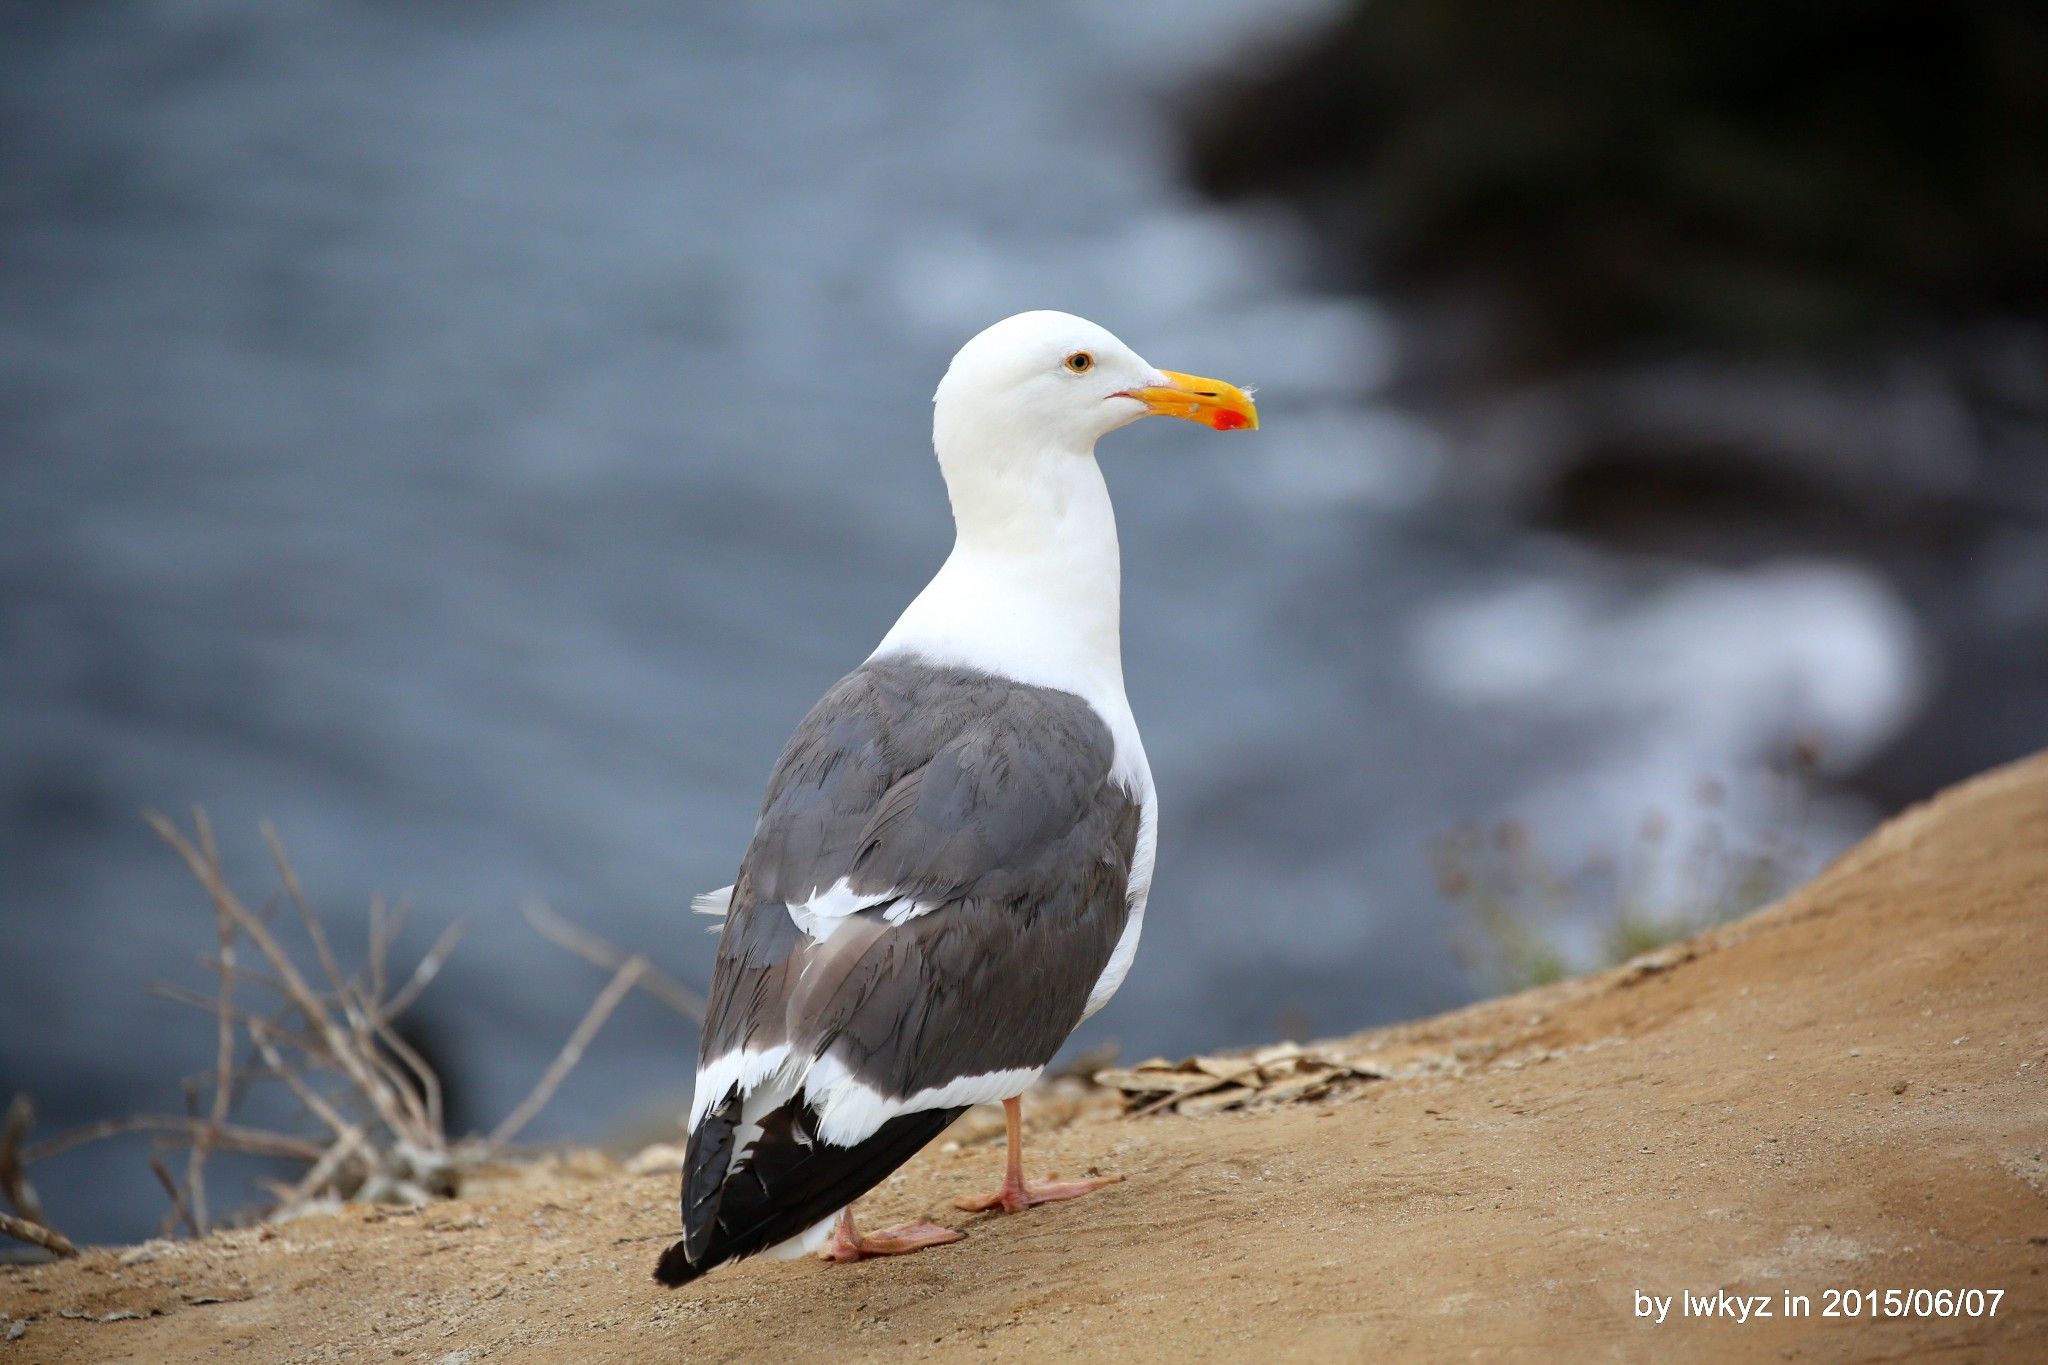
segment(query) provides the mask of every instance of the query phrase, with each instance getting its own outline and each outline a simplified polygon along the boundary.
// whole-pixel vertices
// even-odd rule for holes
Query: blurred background
[[[417,1009],[415,1036],[448,1077],[457,1129],[489,1124],[524,1094],[604,981],[519,918],[532,897],[700,987],[715,949],[688,897],[731,880],[778,747],[813,700],[872,647],[951,542],[926,405],[951,352],[999,316],[1049,306],[1101,320],[1156,363],[1259,385],[1264,430],[1242,438],[1147,422],[1104,444],[1125,543],[1125,672],[1163,797],[1161,860],[1139,966],[1075,1046],[1117,1041],[1128,1058],[1354,1029],[1603,961],[1773,895],[1905,802],[2048,742],[2048,18],[2032,3],[1594,0],[1150,0],[1113,6],[616,0],[176,0],[6,4],[0,32],[0,1092],[35,1094],[42,1133],[180,1102],[179,1079],[211,1064],[212,1023],[145,992],[152,980],[206,989],[207,901],[140,812],[209,810],[231,875],[253,902],[275,884],[257,821],[271,818],[348,954],[376,891],[413,903],[412,953],[458,916],[476,926]],[[697,1045],[687,1021],[638,995],[624,1005],[530,1135],[598,1140],[673,1131]],[[35,1170],[53,1220],[83,1239],[145,1236],[164,1206],[139,1144],[84,1147]]]

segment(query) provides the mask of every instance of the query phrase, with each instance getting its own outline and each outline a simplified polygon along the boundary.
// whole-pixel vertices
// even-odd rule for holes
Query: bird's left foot
[[[831,1240],[818,1254],[821,1259],[836,1262],[851,1262],[873,1257],[907,1254],[928,1247],[947,1244],[964,1239],[966,1233],[922,1220],[905,1222],[874,1233],[862,1233],[855,1227],[849,1214],[843,1216],[835,1227]]]
[[[1040,1204],[1076,1198],[1121,1181],[1123,1176],[1107,1176],[1075,1181],[1006,1181],[1001,1189],[991,1195],[955,1197],[954,1206],[965,1211],[981,1212],[995,1210],[1014,1213]]]

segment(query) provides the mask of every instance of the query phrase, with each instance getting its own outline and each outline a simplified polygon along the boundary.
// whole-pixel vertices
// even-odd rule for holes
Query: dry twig
[[[45,1224],[23,1173],[28,1165],[79,1145],[130,1132],[159,1134],[149,1164],[171,1199],[166,1232],[181,1222],[197,1236],[211,1227],[205,1175],[209,1158],[223,1152],[304,1161],[308,1168],[294,1184],[267,1182],[285,1210],[324,1199],[423,1201],[456,1190],[464,1170],[496,1156],[546,1105],[618,1005],[636,984],[693,1019],[702,1019],[702,998],[650,966],[537,906],[527,916],[551,940],[614,973],[527,1097],[485,1138],[451,1142],[445,1131],[442,1086],[432,1068],[393,1026],[436,976],[467,929],[459,921],[446,929],[390,995],[390,954],[406,915],[377,899],[370,907],[366,958],[358,972],[347,974],[274,829],[261,826],[283,891],[254,912],[228,887],[210,822],[196,810],[190,835],[153,812],[148,819],[206,890],[215,919],[215,952],[199,959],[220,981],[211,997],[162,983],[153,992],[208,1013],[216,1021],[214,1065],[186,1082],[188,1114],[142,1114],[94,1124],[24,1147],[32,1110],[22,1096],[0,1129],[0,1190],[44,1235],[64,1241]],[[324,1132],[309,1138],[232,1122],[235,1105],[259,1079],[279,1082]],[[291,903],[317,958],[317,978],[302,971],[270,924],[279,900]],[[157,1153],[180,1144],[189,1149],[182,1183]]]
[[[209,1125],[193,1143],[188,1156],[186,1186],[194,1235],[203,1236],[209,1227],[203,1170],[221,1126],[226,1122],[235,1087],[235,1051],[236,1027],[234,1018],[235,954],[236,929],[216,896],[214,906],[218,947],[220,986],[217,1005],[217,1052],[214,1093]],[[202,811],[196,811],[194,822],[207,858],[217,866],[218,860],[210,824]]]
[[[34,1103],[28,1094],[17,1094],[11,1102],[4,1121],[0,1123],[0,1193],[22,1218],[47,1227],[48,1223],[32,1185],[27,1179],[21,1144],[34,1121]]]
[[[0,1195],[17,1211],[13,1215],[0,1210],[0,1232],[40,1247],[59,1257],[77,1256],[77,1246],[49,1223],[34,1189],[27,1178],[22,1143],[34,1122],[35,1110],[30,1096],[18,1093],[10,1103],[4,1122],[0,1122]]]
[[[197,1236],[203,1235],[185,1200],[183,1191],[158,1154],[152,1153],[149,1162],[151,1169],[167,1193],[171,1206],[160,1235],[168,1234],[180,1220]]]
[[[286,987],[287,997],[325,1045],[325,1060],[337,1067],[393,1133],[422,1147],[439,1146],[440,1135],[425,1132],[423,1121],[417,1124],[397,1094],[406,1087],[394,1084],[389,1067],[375,1049],[362,1047],[365,1026],[347,1027],[337,1021],[323,996],[312,989],[294,961],[262,922],[252,916],[226,885],[217,855],[194,845],[163,817],[151,814],[151,825],[181,856],[224,913],[254,942]],[[346,1011],[350,1002],[321,935],[322,960],[340,992],[337,1003]],[[302,912],[317,924],[307,906]]]
[[[646,959],[635,954],[622,965],[592,1005],[561,1051],[525,1100],[494,1129],[488,1140],[492,1146],[506,1145],[543,1108],[561,1082],[580,1060],[591,1039],[648,967]]]
[[[23,1150],[23,1162],[30,1164],[51,1157],[69,1148],[133,1132],[154,1131],[191,1136],[206,1124],[188,1115],[158,1115],[146,1114],[99,1121],[55,1136]],[[323,1149],[316,1143],[259,1129],[230,1124],[217,1130],[218,1145],[252,1155],[315,1161]]]
[[[605,970],[616,971],[627,962],[629,955],[598,936],[570,922],[540,900],[529,900],[523,907],[524,916],[531,927],[558,946]],[[695,1023],[703,1023],[706,1002],[702,995],[649,964],[645,966],[637,984],[645,991]]]
[[[64,1235],[40,1223],[0,1212],[0,1232],[24,1242],[40,1247],[61,1258],[76,1257],[79,1253],[77,1247]]]
[[[386,1023],[396,1020],[413,1004],[438,973],[453,949],[467,933],[468,927],[464,921],[456,921],[447,928],[426,955],[419,961],[405,986],[382,1007],[381,1016]]]

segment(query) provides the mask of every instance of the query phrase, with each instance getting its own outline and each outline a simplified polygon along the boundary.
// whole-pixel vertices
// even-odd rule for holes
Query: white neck
[[[1100,713],[1118,742],[1118,768],[1143,769],[1144,762],[1123,689],[1120,650],[1120,561],[1113,507],[1092,450],[1021,450],[987,438],[970,442],[942,421],[934,435],[956,522],[956,545],[938,573],[903,613],[871,658],[914,655],[934,664],[970,667],[1081,695]]]

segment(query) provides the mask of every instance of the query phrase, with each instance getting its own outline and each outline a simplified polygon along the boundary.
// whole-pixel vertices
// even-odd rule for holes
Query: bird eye
[[[1068,369],[1075,373],[1083,373],[1090,369],[1094,363],[1093,357],[1085,351],[1073,353],[1066,357],[1065,364]]]

